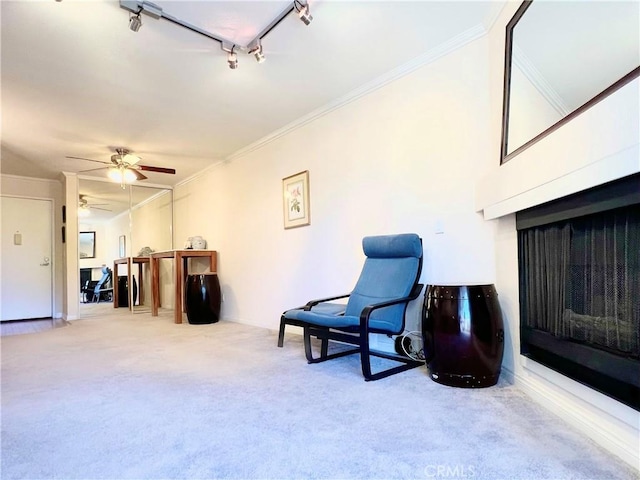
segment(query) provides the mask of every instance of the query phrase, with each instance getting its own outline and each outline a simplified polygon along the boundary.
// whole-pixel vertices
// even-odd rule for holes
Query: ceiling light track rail
[[[228,53],[228,64],[231,69],[237,68],[237,59],[236,52],[241,51],[254,55],[258,63],[262,63],[265,59],[262,48],[262,39],[269,33],[291,13],[295,11],[304,24],[308,26],[313,18],[310,14],[309,5],[298,0],[294,0],[284,9],[246,46],[236,44],[232,41],[202,29],[177,18],[163,11],[161,7],[145,0],[120,0],[120,7],[130,12],[129,26],[132,31],[137,32],[143,24],[139,15],[144,14],[156,19],[163,19],[220,43],[222,50]]]

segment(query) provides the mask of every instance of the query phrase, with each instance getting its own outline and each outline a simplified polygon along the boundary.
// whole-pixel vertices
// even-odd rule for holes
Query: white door
[[[17,198],[4,196],[0,197],[1,213],[0,298],[0,321],[9,320],[52,317],[52,202],[48,200]]]

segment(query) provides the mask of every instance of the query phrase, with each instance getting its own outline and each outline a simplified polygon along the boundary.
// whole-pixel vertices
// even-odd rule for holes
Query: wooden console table
[[[152,295],[152,301],[151,310],[152,316],[157,316],[160,305],[160,299],[159,290],[160,286],[159,271],[159,260],[163,258],[174,259],[174,284],[175,288],[174,311],[174,321],[178,324],[182,323],[182,316],[184,301],[184,287],[188,271],[188,265],[187,261],[189,258],[208,257],[210,261],[210,271],[217,274],[217,252],[212,250],[203,250],[185,249],[183,250],[172,250],[152,253],[150,256]]]
[[[144,296],[144,280],[142,275],[143,273],[143,264],[150,264],[150,257],[126,257],[114,260],[113,275],[112,283],[114,287],[113,292],[113,298],[114,308],[118,308],[119,304],[118,297],[119,293],[118,278],[118,265],[127,264],[128,288],[132,288],[133,283],[132,276],[132,268],[133,264],[138,264],[138,278],[139,300],[139,304],[143,304]],[[128,301],[129,309],[133,311],[133,301]]]

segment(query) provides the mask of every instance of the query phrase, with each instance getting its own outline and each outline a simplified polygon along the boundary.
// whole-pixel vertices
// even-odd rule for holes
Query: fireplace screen
[[[627,207],[558,223],[520,231],[521,285],[526,292],[523,325],[542,330],[557,337],[585,343],[623,356],[640,357],[640,207]]]
[[[537,361],[640,410],[640,284],[640,204],[635,204],[570,218],[564,212],[560,221],[547,222],[538,220],[548,214],[549,208],[533,222],[527,217],[526,222],[537,223],[518,230],[520,296],[521,353]]]

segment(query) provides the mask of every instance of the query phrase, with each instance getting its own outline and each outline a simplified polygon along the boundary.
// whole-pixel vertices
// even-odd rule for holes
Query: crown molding
[[[552,86],[527,56],[517,45],[513,45],[513,56],[512,54],[513,65],[519,68],[523,74],[540,93],[561,117],[568,115],[571,111],[557,91]]]
[[[2,178],[18,180],[29,181],[41,182],[55,184],[60,185],[61,181],[60,180],[44,178],[34,177],[30,177],[18,175],[6,174],[0,174],[1,179]]]

